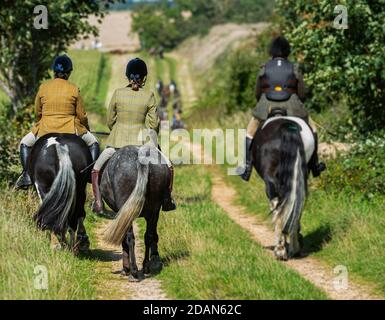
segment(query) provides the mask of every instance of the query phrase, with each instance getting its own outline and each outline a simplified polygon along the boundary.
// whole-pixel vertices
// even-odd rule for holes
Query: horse
[[[105,240],[114,245],[122,245],[123,251],[123,267],[122,274],[127,275],[130,281],[141,281],[145,275],[161,272],[162,266],[158,251],[158,241],[157,226],[163,197],[170,183],[167,164],[163,160],[162,156],[157,148],[145,145],[141,147],[128,146],[118,150],[105,166],[101,176],[100,188],[103,199],[113,211],[117,213],[116,217],[105,231]],[[144,273],[138,271],[135,254],[135,238],[133,228],[133,221],[139,217],[144,217],[146,221],[145,244],[145,254],[143,264]]]
[[[92,157],[86,144],[81,138],[76,135],[70,134],[60,134],[53,133],[44,136],[38,139],[31,152],[31,156],[29,166],[29,173],[34,184],[41,202],[40,207],[34,215],[34,219],[38,228],[44,231],[49,230],[57,237],[60,246],[71,249],[75,252],[79,251],[88,251],[89,247],[89,241],[84,224],[84,220],[86,215],[84,208],[86,197],[86,188],[90,175],[90,171],[89,167],[92,163]],[[66,236],[68,230],[71,238],[68,244]]]
[[[308,124],[300,118],[283,116],[276,116],[267,120],[256,133],[252,148],[253,164],[260,177],[264,180],[267,196],[270,201],[270,207],[275,227],[276,244],[274,250],[275,255],[278,260],[286,260],[300,255],[303,245],[300,222],[307,194],[308,180],[308,164],[315,149],[315,141],[313,133]]]

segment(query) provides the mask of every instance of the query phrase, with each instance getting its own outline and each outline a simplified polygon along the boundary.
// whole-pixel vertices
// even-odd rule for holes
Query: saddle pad
[[[277,116],[266,120],[262,128],[262,130],[270,123],[277,120],[282,119],[289,120],[294,122],[298,124],[301,128],[301,133],[300,131],[301,136],[304,146],[306,158],[306,161],[309,162],[313,153],[314,153],[315,147],[315,141],[313,133],[310,127],[305,121],[300,118],[287,116]]]

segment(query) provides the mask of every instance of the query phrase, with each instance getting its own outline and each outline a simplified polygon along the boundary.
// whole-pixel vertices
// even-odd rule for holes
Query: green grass
[[[211,183],[209,175],[204,167],[193,166],[177,167],[175,183],[175,194],[179,209],[173,213],[162,213],[159,224],[159,248],[161,256],[166,265],[162,272],[158,277],[162,280],[163,286],[169,296],[178,299],[326,299],[325,294],[294,272],[284,266],[269,255],[256,243],[252,241],[246,231],[230,220],[226,213],[210,200]]]
[[[165,76],[164,73],[165,68],[163,62],[163,60],[158,57],[157,57],[153,60],[155,60],[155,70],[156,78],[157,80],[161,79],[163,80]]]
[[[6,105],[10,103],[10,101],[8,97],[2,89],[0,89],[0,113]]]
[[[178,85],[177,72],[177,61],[173,58],[169,56],[167,56],[166,55],[165,60],[168,65],[169,75],[170,80],[174,80]]]
[[[95,285],[97,275],[94,271],[94,261],[83,258],[76,257],[68,251],[56,251],[51,249],[47,234],[37,230],[31,219],[39,200],[32,192],[26,193],[19,193],[9,190],[4,190],[0,196],[0,250],[2,258],[0,260],[0,299],[76,299],[94,299],[96,290]],[[34,282],[37,276],[35,272],[39,266],[44,266],[48,272],[48,290],[40,290],[35,288]]]
[[[88,51],[74,50],[69,53],[71,58],[73,59],[74,66],[74,70],[71,76],[70,81],[76,84],[80,88],[85,104],[86,111],[103,116],[106,114],[105,101],[107,94],[110,75],[110,62],[109,57],[107,54],[96,51]]]
[[[376,292],[385,296],[385,239],[384,235],[385,223],[383,216],[383,209],[385,205],[385,197],[377,196],[370,201],[364,200],[358,195],[352,195],[342,190],[329,190],[317,189],[313,181],[303,215],[302,222],[302,231],[305,243],[305,251],[327,262],[333,268],[339,265],[346,266],[351,277],[360,282],[367,282],[372,284]],[[270,222],[268,205],[263,182],[255,174],[248,185],[238,177],[228,177],[227,179],[237,191],[237,202],[246,207],[248,212]]]

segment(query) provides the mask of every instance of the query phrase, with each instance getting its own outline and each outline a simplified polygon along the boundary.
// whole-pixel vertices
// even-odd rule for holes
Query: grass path
[[[257,217],[246,214],[246,208],[240,205],[236,205],[236,190],[231,186],[225,182],[223,174],[218,167],[213,167],[209,169],[205,168],[210,172],[212,185],[212,192],[211,197],[213,202],[223,209],[233,221],[247,231],[251,239],[258,243],[269,253],[271,257],[275,257],[273,251],[275,240],[274,233],[265,222],[261,221]],[[315,258],[308,256],[304,256],[299,259],[294,259],[281,263],[299,274],[299,275],[312,283],[327,294],[331,299],[340,300],[380,300],[382,298],[372,293],[374,289],[367,285],[355,283],[349,279],[347,288],[339,289],[334,284],[337,278],[333,272],[333,268]],[[199,145],[189,144],[188,145],[194,157],[202,158],[203,150]],[[210,156],[204,155],[209,161]]]
[[[275,256],[271,248],[275,244],[274,233],[268,225],[263,221],[255,216],[247,215],[247,211],[245,207],[235,204],[237,201],[237,192],[233,187],[226,183],[222,172],[217,167],[210,170],[212,181],[212,200],[224,210],[232,220],[249,233],[250,237],[268,251],[271,256]],[[361,300],[382,299],[373,293],[374,289],[370,285],[354,283],[350,278],[347,289],[340,289],[333,284],[337,279],[332,267],[313,257],[307,256],[300,259],[294,259],[284,263],[285,266],[293,270],[312,283],[326,293],[330,298],[338,300]],[[188,64],[175,54],[172,57],[177,60],[181,66],[178,74],[181,86],[183,96],[187,95],[189,101],[195,101],[195,93],[192,86],[191,76]],[[194,155],[202,159],[202,155],[207,159],[208,157],[199,145],[189,144],[189,148]]]
[[[380,298],[372,294],[372,288],[366,286],[353,283],[350,281],[347,289],[336,289],[334,283],[336,275],[332,272],[332,268],[312,257],[306,256],[299,259],[293,259],[283,263],[288,267],[292,269],[327,293],[330,298],[338,300],[371,300]],[[248,231],[252,239],[258,242],[274,256],[272,249],[275,242],[274,234],[271,230],[265,223],[260,221],[255,217],[245,214],[245,208],[234,204],[236,197],[236,191],[223,180],[221,172],[217,170],[213,170],[214,179],[213,177],[212,199],[227,212],[230,218],[244,229]]]

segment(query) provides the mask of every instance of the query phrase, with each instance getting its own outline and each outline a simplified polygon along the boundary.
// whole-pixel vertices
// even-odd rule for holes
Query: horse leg
[[[288,256],[286,239],[286,235],[282,233],[283,229],[282,220],[279,216],[276,221],[275,227],[276,245],[274,251],[276,258],[279,260],[287,261],[288,260]]]
[[[78,194],[76,207],[76,211],[78,219],[78,225],[76,241],[76,245],[79,251],[82,252],[88,252],[90,247],[90,242],[84,224],[84,222],[86,214],[84,208],[86,197],[85,186]]]
[[[277,193],[274,181],[270,177],[266,177],[264,180],[265,182],[265,186],[266,194],[270,202],[270,210],[273,211],[275,210],[278,205],[279,201],[278,197],[278,193]]]
[[[129,281],[133,281],[135,282],[140,281],[142,277],[139,273],[136,261],[135,250],[135,237],[132,225],[131,227],[127,233],[126,240],[128,247],[129,268]]]
[[[77,254],[77,251],[75,239],[75,235],[76,231],[71,228],[68,229],[68,230],[70,238],[69,241],[69,249],[75,254]]]
[[[159,238],[157,232],[157,225],[159,217],[159,210],[148,217],[146,217],[147,227],[145,235],[145,247],[146,245],[145,259],[143,263],[143,267],[145,274],[156,274],[160,272],[162,268],[162,263],[159,255],[158,248],[158,242]]]
[[[290,235],[289,254],[290,257],[298,257],[301,255],[301,251],[303,246],[303,238],[300,232],[300,224],[298,224],[298,226],[294,229],[292,234]]]

